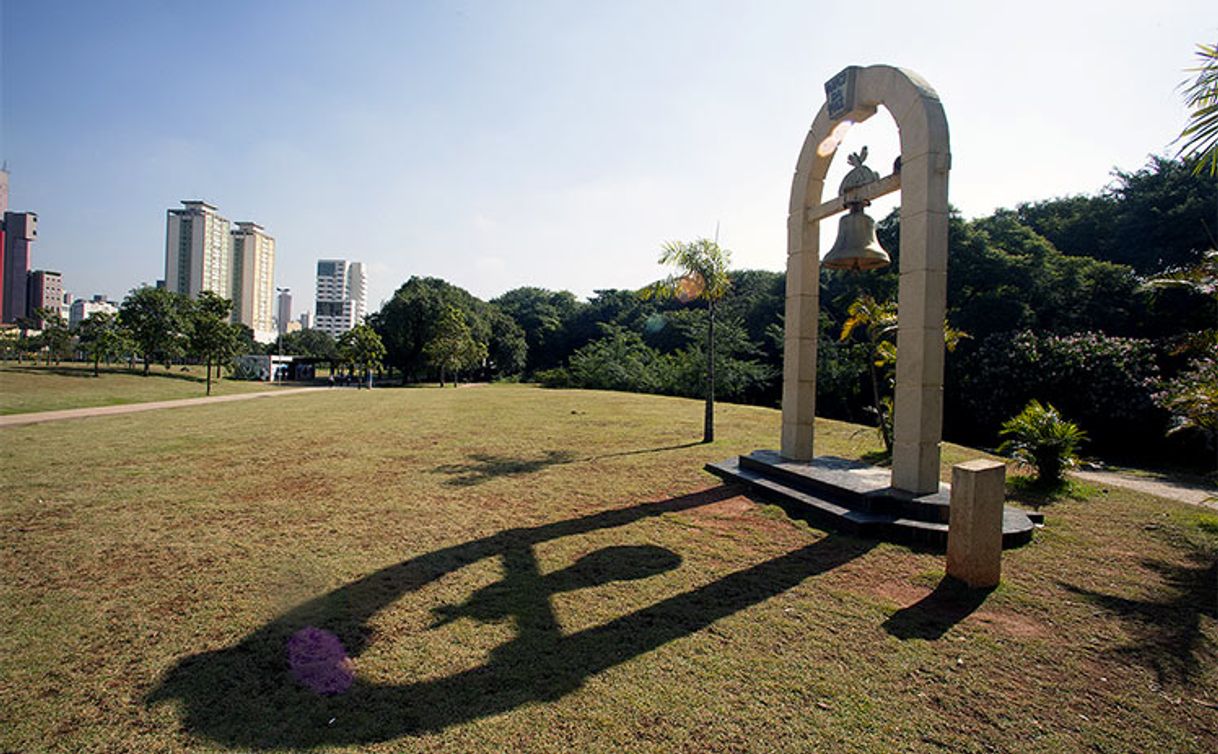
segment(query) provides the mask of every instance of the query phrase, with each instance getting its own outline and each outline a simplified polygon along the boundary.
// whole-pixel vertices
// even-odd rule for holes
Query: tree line
[[[1050,403],[1087,431],[1089,452],[1128,462],[1187,458],[1212,465],[1218,343],[1218,261],[1213,252],[1218,224],[1218,184],[1185,161],[1156,157],[1136,171],[1114,173],[1111,185],[1100,193],[1025,203],[973,220],[950,214],[945,408],[945,438],[993,448],[1003,424],[1034,399]],[[437,278],[412,277],[368,320],[386,344],[386,361],[407,380],[438,379],[441,370],[478,379],[530,379],[552,387],[595,388],[705,398],[709,359],[721,399],[776,407],[780,403],[785,275],[762,270],[735,270],[715,308],[714,354],[706,340],[708,300],[646,296],[647,290],[598,290],[585,302],[569,292],[522,286],[487,302]],[[878,223],[877,235],[894,260],[888,269],[867,273],[821,271],[818,413],[883,428],[890,417],[895,344],[895,305],[900,266],[899,215],[896,209]],[[452,342],[442,367],[432,343],[441,335]]]
[[[1137,171],[1117,171],[1104,192],[1020,204],[970,221],[950,212],[944,429],[946,439],[993,448],[1004,423],[1035,399],[1050,404],[1081,427],[1089,438],[1088,452],[1130,462],[1189,458],[1211,466],[1218,417],[1218,183],[1186,160],[1155,157]],[[384,367],[404,381],[523,379],[554,387],[610,389],[702,398],[778,406],[781,394],[785,276],[775,271],[733,270],[714,298],[681,293],[694,277],[676,277],[635,290],[598,290],[584,302],[569,292],[522,286],[486,302],[441,279],[415,276],[403,283],[359,331],[339,342],[317,329],[290,333],[270,345],[258,346],[248,328],[227,323],[232,303],[206,292],[196,302],[162,289],[136,288],[124,301],[117,317],[87,319],[74,334],[51,316],[38,341],[15,345],[18,352],[33,345],[56,357],[76,346],[96,362],[133,354],[148,366],[190,357],[217,369],[238,353],[280,352],[357,365],[366,373]],[[900,266],[899,215],[896,209],[878,223],[877,233],[894,264],[880,272],[821,272],[817,410],[823,416],[873,424],[888,438],[895,353],[895,305]]]
[[[132,290],[124,299],[116,314],[96,312],[70,329],[58,311],[45,308],[37,310],[35,317],[21,321],[18,329],[8,332],[0,346],[6,358],[14,357],[18,362],[41,355],[47,365],[78,356],[92,361],[94,377],[99,375],[101,362],[126,361],[131,369],[138,360],[146,377],[154,364],[163,364],[167,371],[176,363],[192,361],[205,367],[206,394],[210,395],[213,379],[220,379],[224,369],[232,369],[234,357],[244,354],[288,353],[312,356],[329,361],[332,368],[344,366],[365,376],[369,381],[384,359],[384,348],[377,333],[366,325],[357,326],[337,339],[322,331],[310,330],[287,334],[283,339],[268,345],[258,344],[250,327],[231,322],[232,301],[206,290],[194,298],[164,289],[145,286]]]

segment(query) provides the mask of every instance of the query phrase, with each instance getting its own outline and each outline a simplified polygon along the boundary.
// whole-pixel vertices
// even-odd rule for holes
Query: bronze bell
[[[886,267],[891,263],[890,257],[879,244],[875,229],[875,221],[863,212],[863,203],[850,203],[850,212],[841,218],[837,238],[832,248],[821,263],[824,268],[839,270],[871,270]]]

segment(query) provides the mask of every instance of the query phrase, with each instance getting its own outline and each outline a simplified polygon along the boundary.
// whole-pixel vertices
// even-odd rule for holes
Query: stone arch
[[[950,155],[948,129],[940,98],[923,78],[907,70],[885,65],[848,68],[833,79],[848,82],[832,116],[828,101],[816,115],[798,159],[789,205],[782,415],[782,456],[803,462],[813,458],[816,379],[816,345],[819,314],[819,224],[825,177],[836,152],[821,156],[817,148],[841,120],[865,121],[883,105],[897,124],[901,145],[900,271],[892,487],[919,495],[939,490],[939,445],[941,440],[944,345],[942,328],[945,314],[948,212],[947,195]]]

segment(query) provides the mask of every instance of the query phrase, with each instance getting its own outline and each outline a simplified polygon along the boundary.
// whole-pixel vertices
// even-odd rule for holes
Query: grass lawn
[[[167,372],[163,366],[153,366],[148,377],[142,376],[142,366],[130,371],[124,366],[102,367],[99,377],[94,378],[91,364],[65,362],[51,367],[5,362],[0,365],[0,415],[189,398],[204,397],[206,388],[203,367],[175,366]],[[224,395],[271,390],[278,386],[260,382],[226,379],[212,382],[212,395]]]
[[[1214,752],[1218,746],[1218,519],[1213,513],[1114,489],[1051,505],[1033,543],[1005,554],[1003,586],[981,599],[940,586],[943,557],[813,529],[718,485],[701,464],[778,442],[780,416],[768,408],[720,406],[715,444],[701,446],[701,403],[660,397],[508,386],[455,389],[344,390],[5,429],[0,436],[0,751],[127,752],[257,750],[416,752],[993,752]],[[819,425],[818,452],[857,456],[875,449],[872,431],[826,421]],[[947,464],[977,454],[949,446]]]

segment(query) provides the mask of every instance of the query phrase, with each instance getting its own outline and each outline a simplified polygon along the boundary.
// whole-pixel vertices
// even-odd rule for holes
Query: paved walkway
[[[1218,510],[1218,488],[1201,480],[1192,480],[1167,477],[1144,477],[1108,471],[1072,471],[1072,476],[1088,482],[1119,487],[1195,505],[1211,508]]]
[[[131,413],[161,409],[194,406],[204,404],[247,400],[297,394],[329,389],[325,387],[307,387],[303,388],[288,388],[262,392],[138,403],[29,413],[0,416],[0,428],[87,417]]]

